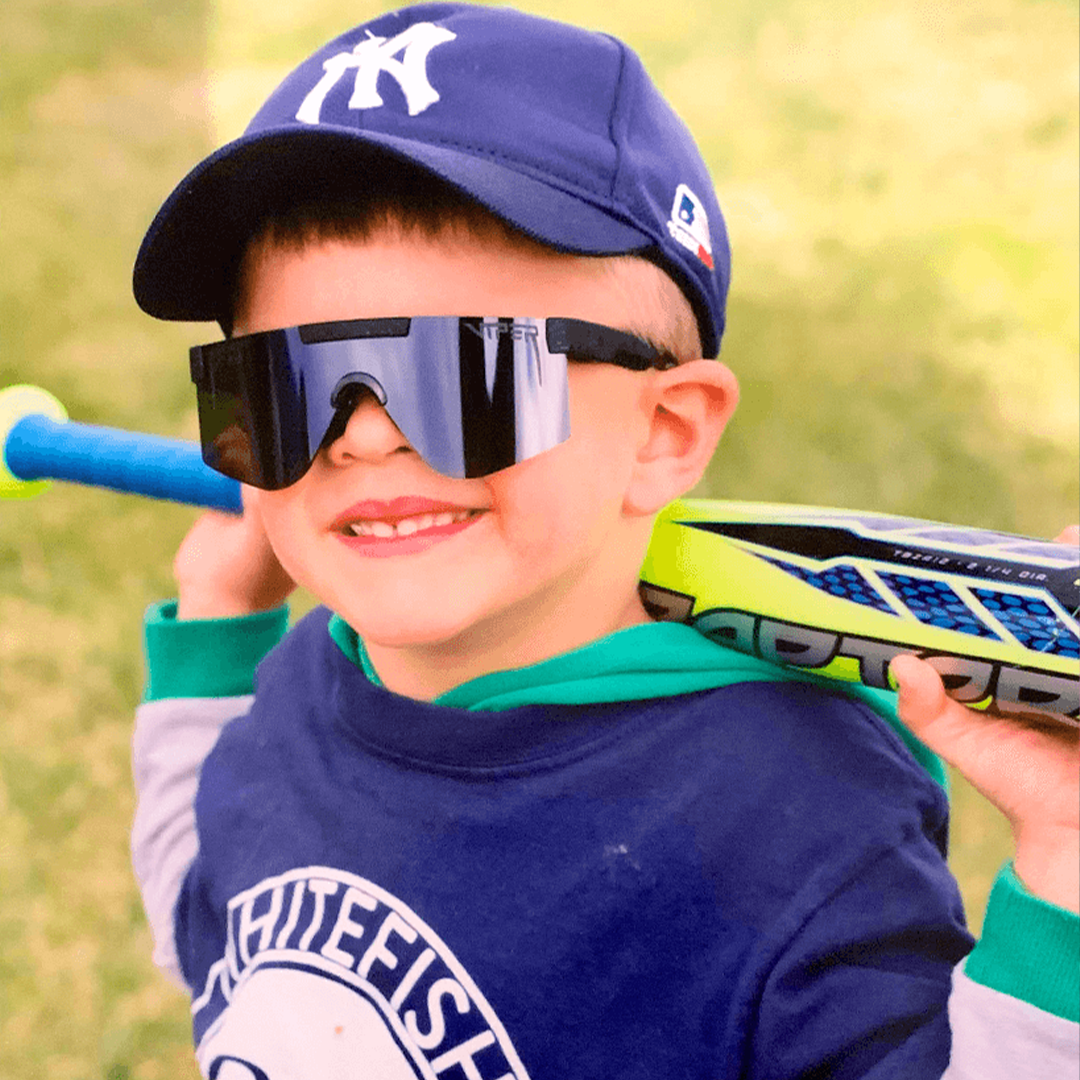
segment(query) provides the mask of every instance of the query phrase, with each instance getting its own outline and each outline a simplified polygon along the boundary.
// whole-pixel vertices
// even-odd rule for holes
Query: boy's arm
[[[180,588],[180,602],[155,605],[147,614],[145,633],[148,677],[145,700],[137,711],[133,751],[137,806],[132,835],[133,863],[155,943],[154,961],[177,982],[183,982],[173,936],[173,910],[184,876],[198,850],[194,803],[202,765],[225,723],[249,709],[256,666],[286,631],[288,612],[283,603],[294,585],[270,550],[256,512],[249,507],[243,518],[211,512],[199,518],[181,546],[173,569]]]
[[[133,761],[137,803],[131,839],[133,865],[154,943],[153,962],[180,986],[184,985],[173,934],[173,911],[185,875],[198,851],[194,804],[201,766],[226,722],[247,711],[251,697],[167,699],[143,703],[137,711],[133,748]]]
[[[1080,1075],[1080,976],[1076,962],[1080,933],[1080,739],[1077,732],[1063,727],[1037,726],[974,712],[949,699],[935,669],[912,656],[902,656],[892,663],[900,691],[898,706],[901,719],[915,735],[965,776],[1011,823],[1016,855],[999,877],[988,904],[982,939],[955,975],[949,1010],[953,1041],[948,1080]],[[1074,528],[1057,537],[1060,542],[1077,543],[1080,531]]]

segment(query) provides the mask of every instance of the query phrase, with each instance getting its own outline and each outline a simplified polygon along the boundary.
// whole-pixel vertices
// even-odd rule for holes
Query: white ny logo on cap
[[[385,72],[396,80],[405,97],[410,117],[417,115],[439,100],[440,96],[427,79],[426,65],[428,55],[435,46],[457,38],[453,32],[429,22],[420,22],[413,25],[391,39],[370,35],[358,43],[351,51],[337,54],[323,61],[324,75],[306,96],[295,116],[299,122],[318,125],[325,98],[350,68],[356,68],[354,89],[347,108],[357,110],[381,107],[384,103],[376,88],[380,73]],[[402,60],[396,58],[404,52]]]

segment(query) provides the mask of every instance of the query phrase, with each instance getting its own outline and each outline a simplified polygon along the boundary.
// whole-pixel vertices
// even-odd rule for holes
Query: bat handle
[[[41,489],[34,481],[55,479],[242,514],[240,484],[206,467],[197,443],[66,421],[53,410],[52,417],[40,411],[19,417],[10,425],[0,447],[0,495],[22,497]]]

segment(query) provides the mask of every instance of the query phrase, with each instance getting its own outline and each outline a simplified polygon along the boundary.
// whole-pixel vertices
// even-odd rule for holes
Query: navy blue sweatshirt
[[[324,610],[303,621],[262,664],[251,710],[227,724],[203,765],[197,800],[198,846],[175,908],[175,942],[185,980],[192,988],[199,1060],[208,1077],[443,1077],[449,1080],[608,1080],[796,1077],[939,1078],[949,1062],[950,1036],[946,1007],[953,968],[971,948],[957,887],[945,864],[947,798],[890,725],[864,703],[799,682],[754,681],[635,701],[529,705],[484,712],[414,701],[379,687],[329,638]]]

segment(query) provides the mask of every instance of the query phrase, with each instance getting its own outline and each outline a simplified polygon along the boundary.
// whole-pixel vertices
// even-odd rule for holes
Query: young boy
[[[242,138],[201,163],[168,200],[145,239],[134,274],[138,303],[161,318],[221,321],[229,340],[192,351],[205,453],[220,469],[249,483],[242,520],[209,513],[194,526],[176,558],[179,600],[148,615],[149,685],[134,739],[139,802],[133,851],[161,965],[190,987],[199,1066],[212,1078],[605,1078],[1062,1076],[1077,1063],[1075,740],[970,715],[946,698],[935,673],[911,657],[896,663],[904,720],[1011,815],[1018,855],[999,881],[975,952],[945,860],[947,800],[890,721],[858,700],[755,666],[683,625],[651,622],[635,586],[655,513],[699,480],[737,402],[736,380],[718,360],[730,263],[720,210],[696,147],[627,48],[609,38],[504,10],[438,3],[383,16],[337,39],[303,63],[269,99]],[[323,601],[279,645],[294,582]]]

